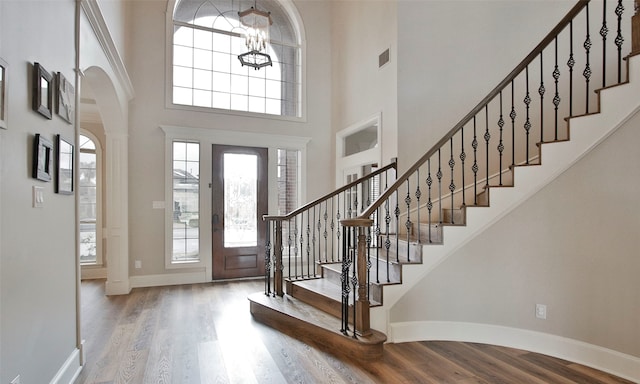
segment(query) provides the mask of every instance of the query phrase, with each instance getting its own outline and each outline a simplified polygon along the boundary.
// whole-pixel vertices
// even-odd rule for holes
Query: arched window
[[[247,1],[229,0],[176,0],[173,15],[172,104],[295,117],[301,117],[301,39],[283,6],[276,0]],[[254,7],[262,11],[270,12],[273,23],[270,29],[270,43],[267,47],[267,52],[271,57],[273,65],[257,69],[242,65],[237,56],[247,51],[238,16],[238,12]]]

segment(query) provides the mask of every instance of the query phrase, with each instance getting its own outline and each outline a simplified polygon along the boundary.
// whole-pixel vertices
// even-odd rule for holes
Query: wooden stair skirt
[[[256,320],[308,344],[319,348],[335,355],[366,360],[379,359],[383,353],[383,345],[386,340],[386,335],[375,330],[368,336],[358,336],[354,338],[349,331],[349,336],[345,335],[340,331],[341,325],[341,320],[288,295],[281,297],[270,297],[261,292],[249,296],[251,314]]]

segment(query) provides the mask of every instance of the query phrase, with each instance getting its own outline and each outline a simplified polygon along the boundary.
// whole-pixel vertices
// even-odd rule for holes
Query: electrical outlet
[[[18,375],[9,383],[12,384],[21,384],[21,380],[20,375]]]
[[[543,304],[536,304],[535,314],[537,319],[546,319],[547,315],[547,306]]]
[[[137,269],[141,269],[142,267],[141,260],[135,260],[134,265],[135,268]]]

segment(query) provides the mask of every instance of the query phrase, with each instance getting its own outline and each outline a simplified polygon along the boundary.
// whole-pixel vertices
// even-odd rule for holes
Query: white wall
[[[390,1],[331,1],[332,54],[332,124],[334,133],[366,120],[379,113],[382,117],[382,125],[381,136],[378,141],[381,148],[381,166],[389,164],[391,159],[397,156],[398,150],[397,127],[397,76],[398,72],[397,17],[397,2]],[[378,56],[387,49],[390,51],[390,61],[380,69],[378,66]]]
[[[491,1],[412,1],[398,0],[398,146],[403,154],[398,158],[400,171],[408,168],[483,99],[535,46],[560,20],[576,2],[570,1],[503,0]]]
[[[131,55],[128,68],[136,93],[130,105],[129,134],[129,172],[130,270],[132,276],[160,275],[186,271],[165,269],[164,224],[164,210],[152,209],[152,201],[165,201],[165,138],[161,125],[290,136],[307,137],[311,139],[308,145],[307,180],[305,201],[321,196],[332,189],[332,170],[325,165],[331,162],[331,137],[330,64],[331,60],[329,2],[300,1],[294,2],[304,22],[307,49],[306,56],[306,121],[295,121],[272,118],[258,118],[222,113],[195,112],[165,107],[165,21],[166,1],[157,0],[153,1],[139,1],[131,3],[132,19],[130,35]],[[141,260],[142,269],[134,269],[134,260]],[[201,236],[210,243],[210,234],[202,232]],[[202,145],[203,153],[211,152],[211,147]],[[211,258],[211,254],[203,254],[203,258]],[[211,213],[203,211],[202,216],[206,217]],[[171,208],[171,202],[167,202],[167,207]]]
[[[640,225],[640,207],[637,203],[637,192],[640,188],[640,153],[635,149],[640,137],[637,127],[640,123],[640,115],[636,116],[588,155],[533,197],[447,259],[413,288],[391,310],[391,322],[437,321],[488,324],[529,330],[573,339],[640,358],[640,262],[636,232]],[[534,310],[536,303],[547,305],[547,320],[535,319]]]
[[[61,195],[54,193],[54,182],[42,182],[31,177],[33,135],[40,133],[52,142],[58,133],[70,140],[74,140],[74,128],[55,114],[50,121],[31,110],[32,62],[40,62],[49,72],[60,71],[70,82],[75,83],[75,50],[74,46],[75,0],[50,1],[0,1],[0,56],[9,63],[9,128],[0,132],[1,226],[0,273],[0,382],[8,383],[20,374],[22,383],[46,383],[51,381],[70,357],[70,371],[79,368],[76,345],[76,309],[75,196]],[[44,208],[32,208],[32,186],[44,188]]]

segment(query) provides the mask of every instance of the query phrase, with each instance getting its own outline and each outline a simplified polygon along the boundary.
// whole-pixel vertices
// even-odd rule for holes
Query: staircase
[[[589,1],[580,1],[535,49],[475,108],[405,173],[396,177],[394,163],[284,216],[265,216],[271,230],[265,255],[266,267],[265,291],[249,296],[251,312],[256,319],[295,337],[338,354],[365,359],[381,357],[386,336],[378,329],[389,333],[388,311],[404,294],[446,258],[538,191],[584,156],[640,109],[640,58],[624,53],[620,26],[615,39],[602,36],[602,47],[613,43],[617,49],[596,52],[588,24],[601,26],[604,14],[612,14],[622,23],[621,1],[605,10],[589,10]],[[568,52],[558,54],[557,44],[570,33]],[[600,68],[595,62],[608,63]],[[560,76],[568,71],[570,78]]]

